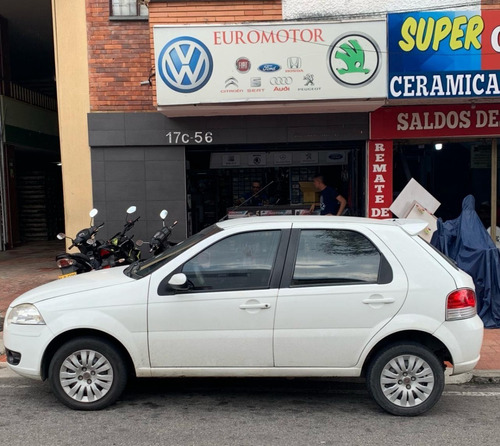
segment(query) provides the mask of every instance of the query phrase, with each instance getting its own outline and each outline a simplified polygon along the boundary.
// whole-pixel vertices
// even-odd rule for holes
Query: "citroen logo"
[[[209,50],[200,40],[191,37],[183,36],[169,41],[163,48],[160,53],[158,60],[159,74],[164,83],[170,88],[175,91],[183,93],[189,93],[197,91],[207,84],[211,76],[213,68],[213,60]]]

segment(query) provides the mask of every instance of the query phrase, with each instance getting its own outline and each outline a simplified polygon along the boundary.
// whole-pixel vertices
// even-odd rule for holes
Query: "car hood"
[[[123,272],[126,267],[116,267],[116,268],[94,271],[69,277],[64,279],[56,280],[35,288],[21,295],[11,303],[10,307],[25,303],[35,303],[54,298],[92,290],[99,288],[105,288],[118,285],[129,282],[134,282],[135,280],[125,275]]]

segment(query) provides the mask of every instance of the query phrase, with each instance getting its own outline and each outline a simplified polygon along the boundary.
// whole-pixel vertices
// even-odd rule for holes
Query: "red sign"
[[[370,139],[400,139],[472,136],[482,137],[487,136],[500,136],[500,104],[474,104],[470,105],[450,105],[387,107],[378,109],[370,114]]]
[[[393,159],[393,141],[368,141],[368,158],[367,204],[368,202],[367,216],[373,218],[391,218],[392,214],[389,208],[393,201],[392,197]]]

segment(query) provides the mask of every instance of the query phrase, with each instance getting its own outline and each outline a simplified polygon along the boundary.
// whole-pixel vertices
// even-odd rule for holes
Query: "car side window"
[[[292,278],[292,286],[349,284],[370,283],[377,283],[382,261],[387,267],[387,262],[383,262],[385,260],[371,241],[359,232],[348,230],[301,230],[294,271]]]
[[[191,283],[193,291],[216,291],[250,289],[268,288],[270,283],[271,275],[277,252],[280,239],[280,230],[270,230],[268,231],[256,231],[237,234],[226,238],[214,244],[198,254],[183,265],[182,271]]]

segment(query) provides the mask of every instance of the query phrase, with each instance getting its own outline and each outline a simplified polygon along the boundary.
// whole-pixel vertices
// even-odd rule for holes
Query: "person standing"
[[[328,186],[324,183],[324,179],[322,175],[318,175],[313,178],[314,187],[320,192],[320,215],[342,215],[346,207],[347,201],[335,188]],[[313,203],[310,208],[310,212],[313,213],[317,204]]]

